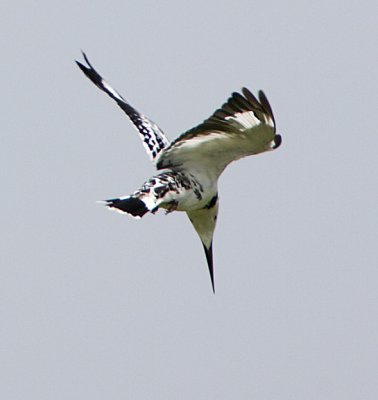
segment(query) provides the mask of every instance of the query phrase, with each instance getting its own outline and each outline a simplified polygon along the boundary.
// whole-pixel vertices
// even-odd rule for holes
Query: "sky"
[[[376,2],[372,1],[198,1],[40,1],[4,2],[0,14],[2,97],[0,168],[2,194],[0,218],[0,398],[10,400],[190,399],[369,400],[378,399],[378,246],[378,156],[378,70]],[[158,123],[170,139],[201,122],[243,85],[255,92],[262,88],[269,98],[283,142],[276,151],[244,159],[227,167],[219,182],[220,210],[214,241],[216,295],[212,291],[201,243],[184,213],[149,215],[139,221],[108,211],[95,201],[131,193],[155,172],[134,129],[123,113],[81,73],[74,62],[84,49],[94,66],[132,105]]]

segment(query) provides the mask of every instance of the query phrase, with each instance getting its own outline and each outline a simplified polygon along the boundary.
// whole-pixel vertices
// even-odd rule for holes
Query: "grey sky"
[[[145,0],[138,2],[121,1],[11,2],[1,7],[2,130],[0,151],[2,198],[1,216],[0,343],[0,398],[8,400],[191,399],[374,400],[378,398],[377,198],[378,138],[377,14],[376,1],[287,1],[186,2]],[[131,124],[119,109],[87,80],[73,62],[83,48],[94,65],[131,104],[157,122],[171,139],[209,116],[234,91],[246,85],[254,92],[263,88],[272,105],[283,144],[277,151],[243,160],[228,167],[220,181],[220,212],[214,243],[216,295],[212,293],[202,245],[184,214],[147,216],[140,222],[108,211],[94,201],[132,192],[154,171]]]

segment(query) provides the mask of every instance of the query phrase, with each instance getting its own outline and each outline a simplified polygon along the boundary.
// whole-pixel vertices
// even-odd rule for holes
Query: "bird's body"
[[[139,132],[146,150],[150,158],[161,173],[149,179],[136,191],[129,195],[104,201],[109,208],[139,218],[143,217],[147,212],[154,213],[160,208],[165,209],[167,213],[174,211],[185,211],[203,243],[205,251],[213,288],[214,284],[212,246],[213,235],[216,224],[219,203],[217,186],[218,178],[229,163],[243,157],[275,149],[281,144],[281,137],[275,133],[275,124],[273,114],[267,99],[263,92],[259,91],[259,101],[248,89],[242,88],[242,94],[234,93],[230,99],[208,119],[198,126],[186,132],[170,143],[158,126],[142,114],[137,111],[96,72],[85,55],[83,54],[88,67],[78,62],[78,66],[92,82],[111,97],[127,114]]]
[[[122,197],[105,201],[107,206],[111,208],[116,208],[116,211],[126,212],[135,217],[141,217],[148,211],[155,213],[160,208],[166,209],[167,212],[178,211],[194,211],[206,207],[211,200],[216,194],[216,185],[207,179],[202,180],[189,173],[182,171],[166,170],[166,171],[151,178],[144,183],[139,189],[129,196]],[[130,210],[127,204],[130,199],[137,199],[143,203],[143,208],[139,211]],[[125,207],[122,210],[122,201]]]

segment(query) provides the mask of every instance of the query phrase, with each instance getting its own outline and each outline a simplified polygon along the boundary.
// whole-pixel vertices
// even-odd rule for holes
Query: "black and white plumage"
[[[258,100],[248,89],[243,88],[241,93],[234,93],[222,107],[214,112],[212,116],[196,127],[189,130],[170,143],[162,131],[157,125],[135,109],[100,76],[83,53],[87,66],[75,61],[85,75],[99,88],[110,96],[128,116],[140,134],[146,151],[158,170],[162,172],[146,181],[141,188],[130,195],[105,201],[106,206],[119,212],[128,214],[139,219],[149,212],[154,213],[161,207],[168,213],[174,211],[185,211],[202,241],[209,269],[213,291],[214,287],[213,256],[212,249],[213,235],[216,224],[219,203],[217,185],[218,178],[228,164],[243,157],[276,149],[281,143],[281,136],[276,134],[275,122],[271,107],[263,91],[258,91]]]

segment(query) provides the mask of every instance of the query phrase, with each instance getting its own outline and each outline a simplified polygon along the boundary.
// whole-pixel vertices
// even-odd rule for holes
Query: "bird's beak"
[[[208,266],[210,275],[213,292],[215,294],[214,276],[213,265],[213,258],[212,245],[212,241],[208,249],[203,243],[203,245],[206,256]]]

